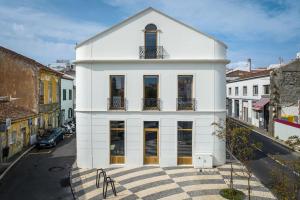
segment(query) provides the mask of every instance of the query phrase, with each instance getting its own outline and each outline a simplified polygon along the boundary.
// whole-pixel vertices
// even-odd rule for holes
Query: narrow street
[[[272,160],[272,156],[278,156],[285,160],[295,160],[300,159],[297,153],[294,152],[280,144],[267,137],[260,134],[252,130],[250,135],[252,142],[258,142],[262,144],[262,146],[259,151],[256,148],[254,158],[251,162],[249,167],[250,167],[256,177],[266,186],[271,189],[272,185],[272,173],[275,170],[280,170],[284,167],[284,169],[290,179],[297,181],[299,181],[300,177],[296,175],[290,170],[280,164],[273,159]],[[244,125],[237,122],[240,126],[244,126]]]
[[[76,150],[76,140],[74,135],[69,138],[66,138],[54,148],[40,150],[34,149],[19,161],[8,173],[0,183],[0,200],[30,199],[31,200],[44,200],[73,199],[72,192],[69,183],[69,172],[71,167],[75,160]]]

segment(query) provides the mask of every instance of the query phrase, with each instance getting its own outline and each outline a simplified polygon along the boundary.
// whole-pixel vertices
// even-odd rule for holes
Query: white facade
[[[237,79],[232,81],[228,81],[226,85],[227,98],[228,110],[228,115],[234,117],[238,118],[247,122],[257,127],[263,126],[264,116],[266,113],[263,112],[263,110],[259,111],[253,109],[253,104],[258,101],[264,97],[268,97],[270,90],[269,88],[267,92],[265,87],[269,87],[270,83],[270,75],[263,75],[265,76],[253,77],[245,79]],[[254,86],[257,86],[258,91],[254,94]],[[244,87],[248,88],[247,89],[247,93],[244,92]],[[236,95],[236,88],[238,88],[238,92]],[[238,102],[238,107],[237,105]]]
[[[76,49],[76,91],[77,153],[77,163],[79,167],[87,168],[98,167],[107,167],[112,165],[110,158],[110,121],[124,121],[125,127],[124,141],[125,145],[124,166],[144,166],[144,121],[155,121],[159,122],[158,133],[158,166],[177,166],[177,121],[192,121],[192,165],[196,163],[199,158],[198,154],[204,154],[211,155],[213,159],[213,165],[220,165],[225,163],[225,143],[213,135],[214,128],[211,124],[225,118],[226,114],[225,101],[225,64],[229,62],[226,58],[226,46],[221,42],[173,19],[149,7],[140,13],[78,45]],[[144,59],[139,57],[139,46],[144,46],[144,30],[146,25],[151,23],[156,25],[158,29],[157,38],[158,45],[164,48],[164,59]],[[178,75],[189,75],[193,76],[192,93],[196,103],[194,110],[184,111],[178,111],[177,107]],[[158,75],[158,97],[160,101],[160,110],[152,111],[143,111],[143,75]],[[126,100],[126,110],[120,111],[113,111],[108,108],[108,100],[110,96],[110,75],[121,75],[125,76],[124,85],[124,96]]]
[[[62,124],[66,122],[68,122],[73,119],[74,115],[74,98],[73,83],[73,78],[66,75],[64,75],[61,79],[61,122]]]

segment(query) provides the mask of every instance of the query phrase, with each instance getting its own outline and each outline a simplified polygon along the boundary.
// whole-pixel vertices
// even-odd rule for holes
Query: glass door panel
[[[177,155],[177,159],[178,165],[183,165],[192,164],[192,122],[181,121],[179,122],[178,123],[178,136]]]

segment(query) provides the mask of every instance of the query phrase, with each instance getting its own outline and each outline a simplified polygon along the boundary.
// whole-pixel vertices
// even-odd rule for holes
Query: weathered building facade
[[[299,117],[300,119],[300,110],[299,106],[300,102],[300,58],[298,58],[284,65],[279,68],[273,70],[271,74],[270,81],[270,88],[271,92],[270,97],[270,121],[272,122],[276,119],[285,118],[290,122],[299,124],[300,122]],[[272,123],[270,123],[270,129],[273,133],[274,128]]]
[[[60,78],[61,74],[29,58],[10,50],[0,46],[0,96],[2,100],[0,108],[0,122],[1,126],[0,135],[0,147],[1,155],[3,147],[11,147],[8,158],[30,144],[30,138],[39,133],[37,128],[48,128],[48,125],[57,126],[59,120],[55,118],[60,112],[59,106],[60,96]],[[6,121],[11,121],[11,126],[6,127]]]

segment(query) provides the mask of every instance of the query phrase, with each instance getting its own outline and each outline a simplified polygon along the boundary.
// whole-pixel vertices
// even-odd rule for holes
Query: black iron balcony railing
[[[142,99],[143,103],[143,110],[160,110],[160,99],[156,98],[144,98]]]
[[[190,110],[195,111],[195,102],[196,104],[195,98],[177,98],[177,110]]]
[[[121,97],[111,97],[113,98],[108,98],[108,110],[126,110],[126,99]]]
[[[140,46],[139,49],[139,55],[140,59],[163,59],[164,57],[164,53],[163,46]]]

